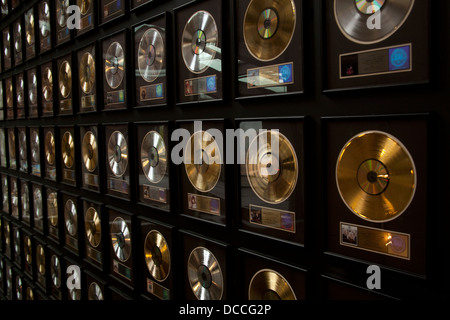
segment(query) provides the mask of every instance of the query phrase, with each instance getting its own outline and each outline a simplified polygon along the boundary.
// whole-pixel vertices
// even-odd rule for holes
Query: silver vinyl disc
[[[51,279],[52,283],[56,288],[60,288],[61,284],[61,264],[59,258],[55,255],[54,254],[51,258],[51,266],[50,264],[51,272]]]
[[[117,177],[121,177],[126,171],[128,164],[128,148],[126,139],[124,135],[118,131],[114,131],[111,135],[109,139],[108,146],[108,162],[111,170],[113,174]]]
[[[14,48],[16,53],[18,53],[22,52],[22,26],[20,22],[19,22],[15,24],[14,29]]]
[[[4,57],[5,59],[9,59],[11,56],[10,43],[11,39],[11,35],[9,31],[8,31],[5,33],[6,37],[6,41],[7,45],[4,45],[3,51],[4,49]]]
[[[37,130],[30,130],[30,142],[31,156],[32,160],[36,163],[39,163],[40,161],[40,141],[39,134]]]
[[[110,88],[115,89],[119,87],[123,81],[125,72],[125,58],[124,51],[122,47],[119,42],[113,42],[107,50],[105,57],[105,75],[107,83],[110,87]]]
[[[27,158],[27,138],[25,130],[21,130],[19,134],[19,155],[21,160],[26,160]]]
[[[68,232],[71,236],[76,236],[78,227],[77,222],[77,211],[75,203],[70,199],[66,202],[64,210],[65,225]]]
[[[52,72],[49,67],[44,70],[44,72],[42,75],[42,93],[45,100],[45,101],[49,101],[52,99],[53,91],[53,79]]]
[[[29,189],[27,184],[22,184],[21,193],[21,199],[22,211],[22,215],[23,217],[26,212],[28,215],[30,207],[29,201]]]
[[[21,246],[22,248],[21,239],[21,234],[19,230],[20,229],[16,229],[14,233],[14,251],[17,256],[20,256],[21,252]]]
[[[163,67],[165,54],[164,40],[160,32],[155,28],[150,28],[145,32],[140,41],[138,49],[138,66],[140,74],[143,79],[148,82],[152,82],[159,77],[160,74]]]
[[[224,288],[223,275],[219,264],[216,258],[211,251],[203,247],[196,247],[191,253],[188,259],[188,264],[187,268],[189,281],[192,290],[197,299],[202,300],[220,300],[222,297]]]
[[[29,100],[32,105],[35,105],[37,102],[37,77],[36,73],[32,73],[31,76],[31,78],[29,82],[29,87],[28,91],[29,95]]]
[[[25,83],[23,77],[20,77],[18,80],[18,85],[16,89],[17,106],[23,106],[25,101]]]
[[[56,8],[57,22],[60,27],[65,27],[67,22],[68,15],[67,10],[70,5],[70,1],[68,0],[56,0]]]
[[[39,13],[39,27],[41,35],[43,38],[47,37],[50,33],[51,28],[50,23],[50,7],[47,1],[45,1],[41,3]]]
[[[92,282],[89,287],[88,290],[88,300],[92,300],[97,301],[104,300],[103,293],[100,287],[96,282]]]
[[[11,201],[12,207],[17,208],[19,203],[19,193],[18,189],[17,180],[16,181],[15,179],[11,181]]]
[[[87,238],[90,245],[95,248],[99,246],[101,239],[101,222],[100,217],[97,211],[93,207],[89,207],[85,214],[85,229]]]
[[[149,181],[153,183],[157,183],[161,181],[166,173],[167,167],[167,152],[166,147],[164,141],[162,137],[158,132],[154,131],[149,131],[146,135],[143,140],[141,147],[141,163],[143,171],[146,177]]]
[[[16,296],[17,300],[23,300],[23,285],[22,280],[20,276],[16,276],[16,285],[15,283]]]
[[[111,241],[114,252],[116,256],[120,261],[125,262],[128,260],[131,254],[131,234],[127,224],[125,220],[121,217],[117,217],[113,222],[111,228]]]
[[[206,11],[199,11],[192,15],[186,24],[182,36],[181,45],[182,55],[186,66],[192,73],[202,73],[208,69],[212,60],[214,59],[218,48],[218,29],[215,21],[212,15]]]
[[[43,202],[42,193],[40,188],[35,188],[33,192],[33,203],[34,217],[34,221],[38,221],[42,220],[43,216]]]
[[[415,0],[374,0],[370,1],[366,0],[334,0],[334,11],[336,22],[343,35],[353,42],[361,44],[373,44],[387,39],[399,29],[407,19],[413,7]],[[367,25],[369,17],[380,10],[381,28],[368,29]]]

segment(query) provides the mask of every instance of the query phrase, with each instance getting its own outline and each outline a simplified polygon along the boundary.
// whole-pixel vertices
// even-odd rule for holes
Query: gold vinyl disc
[[[110,233],[113,250],[116,256],[120,261],[125,262],[128,260],[131,255],[131,234],[127,224],[125,220],[121,217],[117,217],[113,222],[111,226],[111,233]]]
[[[141,149],[141,165],[144,173],[146,177],[150,182],[155,183],[159,183],[164,177],[167,169],[167,165],[168,157],[166,147],[164,141],[162,137],[157,131],[151,131],[147,133],[142,142]]]
[[[13,108],[13,102],[14,104],[13,97],[13,85],[12,80],[8,79],[5,85],[6,101],[7,108]]]
[[[208,132],[204,131],[198,131],[191,136],[187,144],[187,149],[184,160],[186,172],[189,180],[196,190],[203,192],[209,192],[214,188],[219,180],[221,172],[221,156],[218,144]]]
[[[379,131],[367,131],[359,134],[348,141],[340,153],[336,167],[336,179],[338,190],[343,201],[352,212],[362,219],[380,223],[395,219],[405,211],[414,197],[417,179],[415,166],[412,158],[405,146],[398,140],[390,134]]]
[[[95,62],[94,58],[91,53],[87,52],[82,56],[80,63],[79,70],[79,78],[80,84],[82,91],[86,94],[90,94],[94,88],[95,82]]]
[[[26,296],[26,300],[30,300],[30,301],[34,300],[34,292],[32,287],[27,287],[26,290],[27,288]]]
[[[25,236],[24,241],[24,252],[25,260],[28,265],[32,265],[33,260],[32,253],[32,245],[31,240],[29,236]]]
[[[56,227],[58,226],[58,201],[57,194],[56,192],[52,192],[48,195],[47,202],[47,209],[48,219],[50,223],[51,226]]]
[[[192,15],[186,24],[182,34],[181,47],[183,59],[186,66],[190,71],[197,74],[205,72],[209,67],[213,59],[214,59],[219,46],[218,27],[212,15],[206,11],[198,11]]]
[[[218,261],[212,252],[203,247],[196,247],[191,253],[188,259],[188,276],[191,289],[198,300],[220,300],[222,297],[224,289],[224,281],[222,271]]]
[[[67,9],[69,8],[70,4],[70,0],[56,0],[56,19],[59,26],[63,28],[64,27],[66,26],[68,16]]]
[[[54,254],[51,258],[50,270],[51,274],[51,279],[52,283],[56,288],[60,288],[61,284],[61,264],[59,258],[55,255]]]
[[[47,163],[54,166],[56,153],[55,150],[55,143],[54,136],[52,132],[48,131],[46,134],[45,139],[45,146],[44,144],[45,150],[45,155]]]
[[[145,262],[148,269],[150,273],[154,279],[160,282],[166,280],[169,275],[171,266],[171,262],[170,251],[166,240],[162,234],[155,230],[151,230],[147,235],[145,239],[144,246],[144,250]]]
[[[109,165],[112,172],[117,178],[123,176],[127,169],[128,165],[128,145],[125,137],[120,131],[116,131],[111,134],[109,139],[107,152]]]
[[[415,0],[334,0],[334,13],[337,25],[344,36],[351,41],[360,44],[371,44],[383,41],[399,30],[407,19],[414,5]],[[370,17],[376,12],[380,12],[379,16],[381,28],[377,28],[369,29],[367,25]]]
[[[77,5],[79,6],[81,14],[84,15],[89,11],[91,4],[91,0],[77,0]]]
[[[74,236],[76,235],[78,230],[77,215],[77,209],[75,204],[70,198],[65,204],[64,211],[64,215],[66,230],[68,231],[69,235]]]
[[[263,132],[256,137],[250,144],[246,157],[246,163],[247,177],[251,187],[257,196],[263,201],[274,204],[280,203],[288,199],[294,190],[298,179],[298,163],[295,151],[289,140],[282,134],[276,131],[268,130],[267,132]]]
[[[42,93],[45,100],[45,101],[49,101],[52,99],[53,93],[53,78],[51,69],[47,67],[44,71],[42,75]]]
[[[262,269],[256,273],[253,277],[250,282],[248,293],[249,300],[297,300],[296,296],[292,288],[286,279],[282,275],[277,272],[273,270],[267,269]]]
[[[111,89],[116,89],[120,86],[123,81],[125,73],[125,54],[123,48],[119,42],[113,42],[109,47],[105,55],[105,77],[107,83]]]
[[[100,217],[96,209],[92,207],[88,208],[88,209],[85,214],[85,230],[88,241],[91,246],[95,248],[99,246],[101,239],[101,222]]]
[[[87,131],[89,132],[86,132],[83,138],[82,147],[82,159],[86,169],[90,172],[91,172],[95,171],[97,167],[98,155],[98,151],[97,140],[94,134],[90,131]]]
[[[245,45],[252,56],[258,60],[263,61],[270,61],[276,59],[284,52],[291,42],[294,32],[296,24],[296,8],[293,0],[252,0],[248,6],[244,17],[243,26],[243,33]]]
[[[25,15],[25,32],[26,42],[29,47],[35,43],[35,21],[33,11],[28,11]]]
[[[66,131],[63,136],[62,141],[62,157],[64,165],[68,168],[72,168],[74,164],[75,154],[75,147],[74,140],[72,134],[68,131]]]
[[[10,158],[15,158],[16,156],[16,146],[15,148],[16,139],[15,134],[13,130],[8,130],[8,146]]]
[[[64,61],[61,65],[59,71],[59,88],[61,96],[65,99],[68,98],[72,90],[72,72],[70,63],[68,61]]]
[[[36,249],[36,260],[39,274],[44,275],[45,275],[46,266],[45,257],[45,252],[44,247],[40,244],[39,243]]]
[[[88,300],[95,301],[100,301],[104,300],[103,293],[100,287],[96,282],[92,282],[89,286],[88,291]]]

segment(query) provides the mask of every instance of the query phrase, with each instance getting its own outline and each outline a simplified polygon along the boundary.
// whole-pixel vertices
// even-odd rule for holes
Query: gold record
[[[45,137],[45,146],[44,144],[45,150],[45,156],[48,164],[53,165],[54,165],[55,161],[55,143],[54,136],[52,132],[48,131]]]
[[[97,211],[92,207],[91,207],[86,211],[85,218],[85,229],[87,238],[90,245],[95,248],[99,246],[101,239],[101,222],[100,217]]]
[[[26,236],[24,242],[24,250],[25,260],[28,265],[32,265],[33,260],[32,255],[32,245],[31,240],[29,236]]]
[[[404,145],[392,135],[379,131],[367,131],[359,134],[348,141],[340,153],[336,167],[336,179],[338,190],[343,201],[352,212],[362,219],[380,223],[395,219],[405,211],[414,197],[416,186],[416,170],[412,157]]]
[[[87,94],[91,93],[94,87],[95,83],[95,61],[93,56],[87,51],[82,57],[80,63],[79,69],[80,73],[79,78],[82,91]]]
[[[166,280],[169,275],[170,271],[171,262],[170,257],[170,251],[166,240],[162,234],[155,230],[151,230],[147,235],[144,244],[144,250],[145,262],[150,273],[154,279],[160,282]]]
[[[97,167],[98,150],[97,141],[95,136],[91,131],[87,131],[83,138],[82,149],[82,159],[86,169],[90,172],[94,172]]]
[[[75,154],[74,140],[72,135],[70,132],[66,131],[63,136],[62,141],[62,157],[64,164],[67,168],[72,168],[73,164],[74,164]]]
[[[246,164],[247,176],[251,187],[257,196],[264,201],[273,204],[284,202],[291,195],[295,188],[298,177],[298,160],[294,148],[288,139],[282,134],[276,131],[269,130],[260,134],[250,143],[246,158]]]
[[[275,59],[283,53],[289,45],[293,36],[296,24],[296,8],[293,0],[252,0],[248,6],[244,17],[243,26],[243,33],[245,45],[252,56],[258,60],[263,61],[270,61]]]
[[[47,199],[48,217],[50,223],[53,227],[57,227],[58,225],[58,202],[57,193],[55,192],[51,192],[48,197]]]
[[[25,15],[25,32],[27,45],[31,46],[32,45],[34,44],[35,40],[35,23],[33,11],[31,9],[31,13],[29,10]]]
[[[80,11],[82,15],[84,15],[89,11],[91,4],[91,0],[77,0],[77,5],[80,7]]]
[[[39,274],[44,275],[45,275],[46,266],[45,257],[45,253],[44,248],[40,243],[37,247],[36,252],[36,258],[38,270]]]
[[[5,86],[6,96],[6,102],[7,108],[13,108],[13,87],[12,80],[8,80]]]
[[[249,300],[297,300],[296,296],[292,288],[286,279],[282,275],[277,272],[273,270],[267,269],[262,269],[256,273],[253,277],[250,282],[248,293]]]
[[[59,85],[60,93],[63,98],[68,98],[72,90],[72,73],[70,64],[68,61],[64,61],[61,65],[60,67],[59,74]]]
[[[47,67],[42,75],[42,91],[45,101],[49,101],[52,99],[53,91],[53,78],[51,69]]]
[[[204,131],[198,131],[191,136],[187,144],[188,148],[185,157],[185,169],[189,180],[196,190],[203,192],[209,192],[214,188],[219,180],[221,172],[221,156],[218,144],[208,132]]]

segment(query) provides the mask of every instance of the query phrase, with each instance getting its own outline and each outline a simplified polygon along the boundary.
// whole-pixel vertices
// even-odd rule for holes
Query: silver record
[[[22,184],[21,195],[22,214],[23,217],[26,214],[28,214],[30,208],[29,201],[29,189],[27,184]]]
[[[130,258],[131,252],[131,235],[127,224],[123,218],[118,217],[113,221],[110,232],[112,246],[114,252],[116,256],[120,261],[125,262]]]
[[[25,85],[23,77],[22,77],[18,79],[18,84],[16,97],[17,99],[17,106],[23,106],[25,98]]]
[[[104,300],[103,293],[100,287],[96,282],[92,282],[89,287],[88,292],[88,300],[92,300],[97,301]]]
[[[191,288],[195,296],[200,300],[220,300],[222,297],[224,288],[223,275],[218,261],[211,251],[203,247],[196,247],[191,253],[188,259],[188,277]]]
[[[16,294],[16,299],[19,300],[23,300],[23,285],[22,280],[20,276],[16,276],[16,282],[15,286]]]
[[[26,143],[27,143],[26,139],[27,139],[25,130],[21,130],[19,134],[19,155],[21,160],[26,160],[27,158],[27,147]]]
[[[16,229],[14,233],[14,251],[17,256],[20,256],[21,250],[21,245],[22,247],[21,240],[21,235],[19,229]]]
[[[55,255],[54,254],[51,258],[51,266],[50,264],[51,272],[51,279],[52,283],[56,288],[60,288],[61,284],[61,264],[59,258]]]
[[[43,202],[42,193],[40,188],[35,188],[33,192],[33,203],[34,217],[34,221],[38,221],[42,220],[43,216]]]
[[[212,15],[206,11],[199,11],[192,15],[186,24],[182,34],[181,45],[182,54],[185,65],[191,72],[199,74],[205,72],[209,67],[211,62],[215,57],[218,46],[218,29],[215,21]]]
[[[107,50],[105,57],[105,77],[108,85],[113,89],[118,88],[122,83],[124,78],[125,70],[125,58],[124,51],[122,47],[119,42],[113,42]]]
[[[15,52],[18,53],[22,52],[22,26],[20,22],[19,22],[15,24],[14,31],[14,44]]]
[[[39,27],[41,35],[41,36],[45,38],[45,37],[49,36],[50,32],[50,8],[48,2],[45,1],[41,4],[40,8],[39,17]]]
[[[15,158],[16,156],[16,151],[15,147],[16,139],[15,134],[13,130],[9,130],[8,133],[8,146],[10,158]]]
[[[113,174],[117,177],[121,177],[126,171],[128,164],[128,148],[126,139],[122,133],[118,131],[114,131],[111,135],[109,139],[108,146],[108,162],[111,170]]]
[[[343,35],[353,42],[361,44],[373,44],[387,39],[399,29],[407,19],[413,7],[415,0],[391,0],[387,1],[383,0],[376,1],[338,0],[334,0],[334,13],[337,24]],[[368,29],[367,24],[369,16],[380,10],[381,29]]]
[[[31,81],[29,81],[29,91],[28,89],[29,96],[29,100],[32,105],[35,105],[37,102],[37,77],[36,73],[32,73],[31,76]]]
[[[34,27],[35,25],[34,10],[30,10],[25,13],[25,27],[26,41],[28,46],[34,45],[35,41],[35,29]]]
[[[19,203],[19,195],[17,182],[14,178],[11,183],[11,203],[14,208],[17,208]]]
[[[4,57],[5,59],[9,59],[11,55],[10,45],[11,37],[10,33],[7,29],[6,34],[6,41],[7,45],[4,46]]]
[[[157,131],[151,131],[147,133],[142,142],[141,149],[141,163],[143,171],[146,177],[150,182],[155,183],[159,183],[163,179],[167,169],[167,152],[166,147],[164,141],[162,137]]]
[[[31,138],[30,136],[31,141],[30,142],[31,156],[32,160],[36,163],[39,163],[40,161],[40,141],[39,134],[37,130],[31,130],[30,132]]]
[[[148,82],[152,82],[158,78],[160,74],[163,67],[165,54],[165,50],[164,41],[162,36],[160,32],[155,28],[150,28],[145,32],[140,41],[138,49],[138,66],[140,74],[143,79]]]
[[[68,0],[56,0],[56,8],[57,22],[60,27],[65,27],[67,22],[68,15],[67,10],[70,5],[70,1]]]
[[[70,199],[66,202],[64,212],[65,221],[65,225],[68,232],[71,236],[75,236],[77,233],[77,227],[78,229],[77,220],[77,210],[74,202]]]

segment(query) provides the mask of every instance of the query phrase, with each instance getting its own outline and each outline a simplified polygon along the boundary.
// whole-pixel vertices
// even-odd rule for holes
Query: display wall
[[[107,300],[130,299],[182,300],[211,299],[277,299],[320,300],[359,299],[442,299],[450,280],[442,263],[448,251],[446,244],[448,174],[444,164],[448,152],[450,114],[448,108],[450,36],[446,22],[450,15],[448,1],[385,1],[368,13],[368,3],[349,1],[264,0],[134,1],[62,1],[40,0],[2,2],[0,134],[2,200],[0,218],[0,295],[1,299]],[[63,10],[69,4],[79,4],[81,11],[80,29],[70,31]],[[367,288],[368,266],[380,266],[382,288],[373,290]],[[72,266],[82,282],[81,290],[66,288],[67,269]],[[175,163],[173,159],[199,158],[204,160],[193,164]],[[370,17],[381,23],[381,29],[366,26]],[[221,159],[234,161],[217,165],[204,159]],[[237,136],[238,131],[256,135]],[[278,169],[271,168],[278,159]]]

